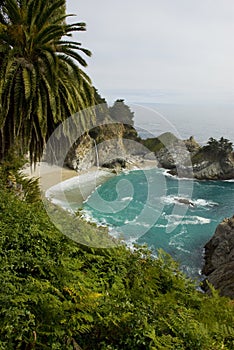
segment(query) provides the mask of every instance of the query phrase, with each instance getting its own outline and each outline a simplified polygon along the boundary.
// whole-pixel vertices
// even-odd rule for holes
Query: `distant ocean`
[[[165,170],[159,169],[151,169],[149,170],[137,170],[122,174],[110,179],[94,191],[83,205],[85,217],[101,224],[109,225],[111,235],[122,237],[130,247],[134,243],[147,244],[156,256],[158,248],[162,248],[178,261],[182,270],[188,275],[195,278],[201,278],[201,270],[203,262],[203,247],[214,233],[216,226],[226,217],[234,215],[234,181],[203,181],[181,180],[168,176]],[[202,144],[206,143],[209,137],[219,138],[222,136],[234,142],[234,106],[207,106],[147,104],[140,104],[131,106],[135,113],[135,123],[142,137],[148,137],[157,136],[166,131],[170,131],[183,139],[194,136],[197,141]],[[191,203],[190,207],[178,202],[178,198],[188,199]],[[73,202],[73,208],[76,209],[73,192],[72,198]]]
[[[138,103],[130,105],[135,113],[135,122],[137,126],[143,129],[140,133],[142,137],[147,137],[151,135],[157,136],[166,131],[178,132],[178,136],[184,139],[194,136],[199,143],[204,144],[208,141],[209,137],[213,137],[218,139],[223,136],[234,143],[234,104],[230,105],[211,105],[173,104]]]

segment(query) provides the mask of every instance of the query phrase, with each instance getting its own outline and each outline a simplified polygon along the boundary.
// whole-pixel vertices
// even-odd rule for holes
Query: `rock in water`
[[[193,207],[194,207],[194,203],[192,203],[189,199],[183,198],[179,198],[175,197],[175,200],[180,203],[182,204],[189,205]]]
[[[209,288],[206,282],[207,281],[220,291],[220,295],[229,297],[234,298],[234,216],[229,219],[224,219],[222,223],[218,225],[214,235],[210,240],[205,246],[205,263],[202,272],[207,277],[203,284],[203,289],[209,293]]]

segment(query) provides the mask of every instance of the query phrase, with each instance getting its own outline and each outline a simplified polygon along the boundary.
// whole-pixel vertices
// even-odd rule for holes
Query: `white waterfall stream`
[[[96,157],[96,164],[99,169],[99,158],[97,146],[96,141],[97,140],[93,139],[95,147]]]

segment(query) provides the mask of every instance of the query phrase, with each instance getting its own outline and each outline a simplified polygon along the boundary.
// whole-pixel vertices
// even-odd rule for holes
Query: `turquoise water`
[[[162,248],[179,262],[182,270],[192,277],[200,277],[203,260],[203,247],[214,233],[216,226],[226,217],[231,217],[234,213],[233,199],[234,195],[234,182],[181,180],[165,175],[165,170],[156,169],[141,170],[124,173],[109,180],[93,192],[83,206],[86,215],[101,224],[108,224],[111,234],[122,238],[129,244],[135,242],[141,244],[146,243],[156,254],[157,248]],[[187,199],[191,204],[179,203],[179,199]]]

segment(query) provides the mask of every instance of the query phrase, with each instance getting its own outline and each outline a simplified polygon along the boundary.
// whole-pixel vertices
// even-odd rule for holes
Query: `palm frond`
[[[1,9],[0,18],[2,25],[0,29],[0,125],[1,132],[0,145],[3,155],[13,145],[16,140],[21,140],[22,151],[29,151],[31,161],[36,161],[42,154],[44,145],[57,126],[65,119],[81,109],[86,108],[94,103],[94,94],[91,79],[79,68],[87,65],[82,55],[90,56],[91,52],[72,40],[63,40],[64,36],[71,36],[72,32],[85,30],[85,23],[79,22],[69,25],[65,23],[67,15],[61,12],[61,7],[65,6],[65,0],[54,0],[52,4],[45,0],[5,0],[5,7]],[[86,122],[85,118],[79,121],[81,128],[85,127]],[[78,123],[74,121],[74,127],[79,127]]]
[[[14,0],[5,0],[5,7],[6,13],[11,23],[15,24],[16,23],[20,23],[22,20],[22,16],[21,16],[19,7],[16,1]]]

